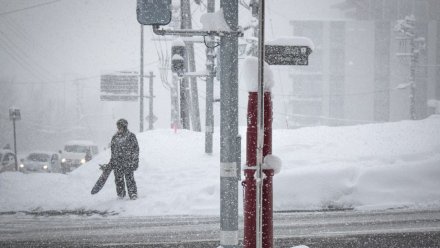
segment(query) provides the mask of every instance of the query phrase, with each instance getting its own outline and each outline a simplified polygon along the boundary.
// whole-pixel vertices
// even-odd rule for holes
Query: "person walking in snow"
[[[114,172],[117,196],[121,199],[125,197],[126,194],[125,185],[126,184],[129,197],[133,200],[137,199],[137,188],[134,176],[134,171],[137,170],[139,162],[139,148],[136,136],[128,130],[128,123],[125,119],[121,119],[116,122],[117,128],[117,133],[112,137],[111,144],[111,155],[110,164]]]

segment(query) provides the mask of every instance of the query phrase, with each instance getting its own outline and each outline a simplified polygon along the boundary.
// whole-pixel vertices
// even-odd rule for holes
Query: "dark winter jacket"
[[[117,133],[112,137],[111,146],[111,158],[110,163],[113,169],[122,170],[130,170],[132,171],[138,169],[139,159],[139,148],[136,136],[132,133],[126,130],[121,133]]]

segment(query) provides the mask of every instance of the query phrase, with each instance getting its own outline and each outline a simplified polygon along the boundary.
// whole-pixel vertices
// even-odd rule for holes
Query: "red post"
[[[272,169],[262,170],[266,177],[263,181],[263,215],[262,217],[263,221],[262,232],[263,230],[262,245],[263,248],[273,248],[273,184],[273,180],[274,170]],[[271,92],[265,92],[264,97],[264,136],[263,157],[272,154],[272,107]]]
[[[258,94],[255,92],[249,92],[248,105],[247,145],[246,165],[250,168],[244,170],[245,179],[242,183],[244,187],[244,235],[243,248],[255,248],[256,244],[256,192],[255,169],[250,167],[256,167],[257,133],[257,106]],[[263,248],[273,248],[273,195],[272,178],[274,173],[273,170],[262,170],[266,177],[263,181]],[[272,153],[272,104],[270,92],[264,92],[264,136],[263,157]]]

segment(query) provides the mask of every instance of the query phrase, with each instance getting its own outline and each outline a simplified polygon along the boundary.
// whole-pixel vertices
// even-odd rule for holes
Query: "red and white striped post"
[[[242,183],[244,187],[244,235],[243,248],[255,248],[256,246],[256,189],[256,180],[255,176],[257,160],[257,126],[258,96],[257,92],[249,92],[248,105],[247,145],[246,168],[244,170],[245,179]],[[265,176],[263,180],[263,190],[262,243],[262,248],[273,248],[273,191],[272,180],[274,173],[274,169],[262,169]],[[264,92],[264,134],[263,157],[272,153],[272,101],[270,92]]]

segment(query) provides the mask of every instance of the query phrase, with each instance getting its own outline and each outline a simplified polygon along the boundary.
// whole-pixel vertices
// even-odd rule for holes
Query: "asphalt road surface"
[[[219,246],[219,218],[210,216],[171,216],[149,217],[127,217],[94,215],[90,216],[82,216],[59,213],[50,213],[46,215],[37,215],[26,213],[2,213],[0,217],[0,247],[139,247],[164,248],[168,247],[189,248],[203,248]],[[274,229],[275,247],[288,248],[299,245],[306,245],[312,248],[324,247],[328,248],[359,247],[420,247],[429,248],[440,247],[440,210],[388,210],[386,211],[352,211],[275,213],[274,218]]]

